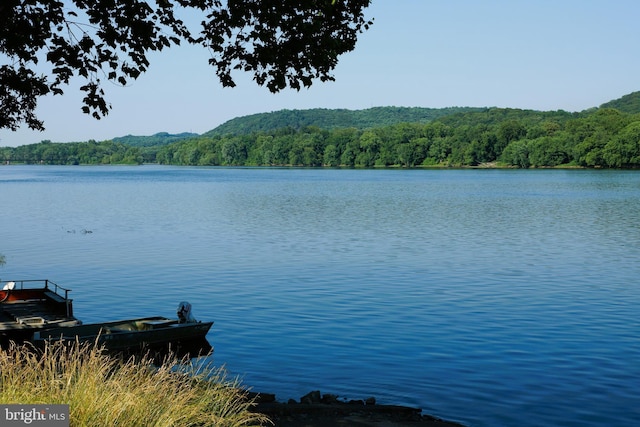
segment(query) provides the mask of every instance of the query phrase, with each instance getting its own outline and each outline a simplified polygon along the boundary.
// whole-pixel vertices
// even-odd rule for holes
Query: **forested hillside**
[[[349,167],[415,167],[419,166],[460,167],[488,164],[522,168],[564,166],[610,168],[640,168],[640,114],[633,115],[613,109],[598,109],[590,113],[544,112],[508,109],[490,109],[485,111],[455,114],[429,123],[403,123],[367,129],[346,128],[331,130],[309,127],[298,130],[291,128],[241,135],[217,136],[204,136],[160,148],[156,154],[156,161],[162,164],[189,165],[238,165],[267,166],[271,165]]]
[[[173,165],[232,166],[379,167],[474,167],[478,166],[527,168],[542,167],[640,168],[640,113],[637,108],[640,91],[603,105],[619,105],[628,111],[612,108],[595,108],[578,113],[497,108],[469,110],[457,109],[455,113],[430,120],[421,116],[420,120],[367,127],[350,126],[327,128],[316,126],[290,126],[251,132],[242,132],[201,135],[165,145],[134,147],[113,141],[61,144],[46,142],[21,147],[0,149],[0,159],[6,162],[61,164],[129,163],[153,162]],[[330,117],[329,110],[312,110]],[[293,117],[298,113],[290,112],[284,116]]]
[[[426,123],[445,116],[461,112],[481,111],[485,108],[458,107],[444,108],[394,107],[377,107],[363,110],[331,109],[285,110],[268,113],[263,113],[239,117],[226,122],[214,129],[203,134],[203,136],[219,136],[233,134],[244,134],[288,128],[296,130],[311,126],[329,130],[340,128],[349,128],[366,129],[406,122],[415,123]]]
[[[178,134],[170,134],[166,132],[161,132],[150,136],[143,136],[125,135],[127,136],[113,138],[114,142],[136,147],[149,147],[165,145],[197,136],[199,134],[186,132]]]
[[[633,92],[618,99],[602,104],[600,108],[613,108],[623,112],[629,113],[633,114],[640,113],[640,91],[636,92]]]

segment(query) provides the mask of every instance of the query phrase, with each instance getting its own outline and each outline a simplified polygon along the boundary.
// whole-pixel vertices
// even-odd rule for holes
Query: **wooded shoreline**
[[[134,164],[154,163],[164,165],[194,166],[327,167],[363,168],[482,167],[545,168],[550,167],[632,169],[640,168],[640,91],[620,99],[583,112],[521,110],[505,108],[463,109],[453,110],[450,114],[418,120],[412,110],[387,107],[365,110],[366,114],[348,126],[340,116],[341,110],[315,110],[305,116],[295,110],[263,114],[259,120],[250,116],[233,120],[234,126],[220,126],[220,131],[213,130],[202,135],[186,134],[173,135],[162,133],[149,137],[124,137],[106,141],[56,143],[49,141],[16,147],[0,147],[0,162],[55,165]]]

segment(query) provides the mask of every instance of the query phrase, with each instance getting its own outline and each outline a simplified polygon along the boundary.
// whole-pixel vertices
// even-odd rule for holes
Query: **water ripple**
[[[144,315],[173,315],[179,300],[191,300],[196,318],[215,320],[209,338],[215,348],[214,363],[223,364],[255,389],[275,392],[281,399],[296,398],[315,388],[353,399],[376,395],[378,401],[422,407],[427,412],[475,426],[628,426],[640,420],[640,351],[638,309],[640,305],[640,180],[637,172],[571,171],[384,171],[142,167],[138,168],[28,167],[0,168],[0,189],[6,209],[0,210],[1,252],[7,256],[2,278],[48,278],[73,289],[77,315],[87,322]]]

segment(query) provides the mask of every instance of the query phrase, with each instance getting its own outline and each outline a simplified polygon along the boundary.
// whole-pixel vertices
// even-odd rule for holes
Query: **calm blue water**
[[[640,172],[611,171],[425,170],[325,170],[144,167],[81,167],[1,166],[0,171],[0,250],[8,262],[0,271],[2,279],[49,279],[73,289],[77,317],[89,322],[149,315],[173,316],[179,300],[191,301],[196,318],[216,321],[208,338],[215,348],[214,360],[255,390],[276,393],[279,400],[299,397],[314,389],[356,399],[375,396],[380,403],[415,405],[434,415],[476,426],[627,426],[640,424]]]

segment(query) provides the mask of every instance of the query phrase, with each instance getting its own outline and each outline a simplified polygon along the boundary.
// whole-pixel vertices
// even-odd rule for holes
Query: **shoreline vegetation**
[[[0,404],[59,404],[70,405],[70,426],[95,426],[116,425],[139,426],[213,426],[220,427],[265,426],[285,427],[374,426],[384,421],[387,426],[401,427],[408,425],[443,426],[455,427],[461,425],[423,414],[420,409],[391,405],[378,405],[373,397],[360,401],[340,401],[337,396],[313,391],[295,401],[284,403],[276,402],[274,394],[250,392],[236,379],[227,378],[224,368],[217,368],[169,355],[160,364],[145,356],[134,356],[127,358],[110,356],[94,345],[54,342],[47,345],[42,352],[35,351],[31,346],[13,344],[5,349],[0,349]]]
[[[262,414],[249,411],[253,404],[237,380],[227,379],[224,369],[198,366],[187,359],[181,360],[169,356],[159,365],[153,364],[151,359],[143,357],[125,359],[110,356],[95,346],[76,343],[68,346],[61,342],[55,342],[46,346],[42,352],[35,351],[28,344],[18,345],[12,344],[9,348],[0,350],[0,404],[64,404],[70,407],[70,426],[105,426],[110,425],[135,426],[209,426],[232,427],[268,425],[268,418]]]
[[[524,110],[509,108],[482,108],[454,107],[447,109],[380,107],[357,111],[316,109],[312,110],[286,110],[237,118],[201,135],[186,133],[174,135],[162,133],[147,137],[126,136],[104,141],[54,143],[50,141],[16,147],[0,147],[0,163],[7,164],[88,165],[101,164],[151,164],[190,166],[394,168],[555,168],[640,169],[640,92],[634,92],[619,99],[582,112]]]

